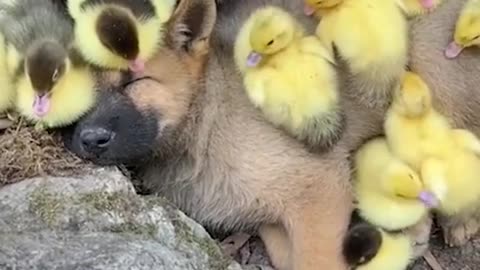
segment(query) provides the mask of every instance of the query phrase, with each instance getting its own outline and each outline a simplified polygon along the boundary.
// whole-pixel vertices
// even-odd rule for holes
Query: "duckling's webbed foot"
[[[427,251],[429,247],[429,243],[431,230],[433,222],[431,215],[427,215],[416,224],[404,230],[404,233],[408,235],[411,240],[413,248],[412,260],[422,257]]]
[[[451,247],[462,246],[466,244],[480,229],[480,215],[459,215],[451,217],[441,216],[438,217],[438,222],[442,229],[445,244]]]

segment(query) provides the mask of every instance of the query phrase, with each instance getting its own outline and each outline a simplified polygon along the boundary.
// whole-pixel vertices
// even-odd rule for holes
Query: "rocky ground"
[[[244,236],[239,238],[246,244],[238,243],[232,247],[227,244],[228,240],[223,242],[224,254],[217,241],[212,240],[204,229],[167,202],[157,197],[137,195],[131,182],[116,169],[91,169],[83,177],[38,177],[7,185],[0,189],[0,269],[142,269],[232,269],[255,269],[272,270],[263,245],[259,238]],[[438,230],[433,234],[431,251],[445,270],[467,270],[480,269],[480,238],[461,248],[443,248],[441,235]],[[416,270],[428,270],[433,269],[421,258],[411,269]]]
[[[240,266],[224,254],[203,228],[165,201],[158,197],[140,196],[136,194],[132,185],[118,170],[97,169],[80,178],[70,177],[34,178],[0,188],[0,269],[76,269],[80,270],[95,269],[166,269],[242,270]]]

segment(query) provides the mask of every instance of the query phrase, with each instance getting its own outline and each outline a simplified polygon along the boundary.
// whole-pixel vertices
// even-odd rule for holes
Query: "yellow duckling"
[[[305,36],[305,32],[301,26],[292,16],[282,9],[274,6],[268,6],[257,10],[252,14],[242,27],[236,39],[234,51],[236,65],[244,76],[244,83],[247,94],[253,104],[261,109],[268,120],[277,126],[281,127],[294,137],[304,142],[308,146],[317,150],[330,146],[339,139],[343,125],[343,119],[339,104],[338,85],[336,73],[332,56],[315,36]]]
[[[356,223],[351,225],[343,242],[343,253],[348,265],[357,270],[406,270],[414,255],[413,250],[412,241],[407,234],[402,232],[394,233],[390,233],[358,218],[361,221],[352,221]]]
[[[398,157],[406,162],[416,170],[420,170],[421,164],[427,157],[435,157],[442,158],[455,148],[456,144],[451,138],[451,125],[448,120],[433,108],[431,93],[428,87],[421,77],[412,72],[407,72],[398,90],[386,115],[384,126],[386,137],[391,149]],[[421,145],[421,147],[412,147]]]
[[[393,87],[400,79],[404,72],[407,63],[408,35],[407,21],[404,15],[393,0],[378,1],[374,0],[358,0],[328,1],[304,0],[307,8],[321,13],[321,19],[315,33],[333,54],[336,49],[343,60],[347,63],[351,73],[355,76],[358,82],[358,99],[370,107],[384,106],[389,103]]]
[[[71,15],[75,20],[75,39],[79,50],[85,59],[94,64],[103,68],[129,70],[137,74],[142,74],[145,64],[157,51],[163,41],[164,25],[171,15],[175,6],[176,0],[162,0],[140,1],[135,0],[123,1],[102,1],[80,0],[68,0],[68,9]]]
[[[480,0],[468,0],[465,4],[461,11],[456,23],[453,37],[453,41],[450,42],[445,50],[445,56],[451,59],[455,58],[466,48],[473,46],[480,46]]]
[[[17,93],[16,106],[18,111],[32,121],[37,123],[37,127],[41,128],[43,127],[52,128],[66,126],[76,121],[92,107],[95,102],[96,93],[95,90],[95,81],[92,73],[86,64],[74,62],[67,56],[63,56],[52,53],[47,54],[48,50],[43,49],[39,49],[38,53],[42,53],[42,56],[38,55],[29,57],[25,64],[25,75],[19,78],[17,84]],[[60,67],[57,69],[53,66],[42,72],[37,64],[35,59],[47,59],[50,57]],[[60,47],[52,46],[50,48],[62,49]]]
[[[480,199],[480,161],[479,156],[480,142],[474,134],[464,129],[453,129],[446,117],[437,112],[432,104],[431,95],[429,88],[419,75],[409,71],[405,77],[400,90],[393,101],[391,109],[387,112],[385,124],[385,133],[391,152],[415,169],[421,172],[422,180],[426,189],[432,191],[440,203],[439,210],[448,215],[460,212],[476,205]]]
[[[356,195],[357,203],[357,207],[360,215],[370,223],[388,230],[396,230],[405,228],[413,225],[419,222],[428,212],[428,206],[436,206],[436,202],[432,200],[433,195],[424,190],[422,180],[416,171],[411,168],[392,154],[384,138],[376,138],[368,142],[357,151],[354,160],[355,167],[354,184],[354,191]]]
[[[62,11],[60,6],[52,1],[24,0],[17,0],[14,5],[10,5],[3,7],[6,11],[2,19],[2,31],[6,45],[5,50],[9,74],[14,75],[16,92],[15,105],[20,114],[37,123],[37,127],[59,127],[73,123],[91,108],[95,100],[95,80],[87,65],[72,48],[73,38],[73,21]]]

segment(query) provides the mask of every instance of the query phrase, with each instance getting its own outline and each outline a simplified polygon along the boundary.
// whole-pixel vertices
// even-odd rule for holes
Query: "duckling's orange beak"
[[[423,8],[428,9],[432,9],[434,6],[434,0],[421,0],[420,3]]]
[[[36,116],[41,117],[43,117],[49,112],[50,108],[50,98],[48,94],[44,94],[40,95],[39,94],[35,94],[33,105],[33,110]]]
[[[304,4],[304,14],[308,16],[312,16],[315,12],[316,11],[315,8],[307,4]]]
[[[445,50],[445,56],[450,59],[456,58],[462,51],[464,48],[465,47],[459,44],[454,41],[452,41],[447,47]]]
[[[145,68],[145,61],[139,58],[136,58],[136,59],[129,61],[128,68],[129,66],[130,71],[131,71],[136,74],[141,74],[144,72]]]

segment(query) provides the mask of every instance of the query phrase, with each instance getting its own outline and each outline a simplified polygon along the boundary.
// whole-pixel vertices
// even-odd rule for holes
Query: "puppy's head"
[[[155,152],[170,151],[185,131],[186,119],[194,117],[195,98],[203,88],[202,84],[209,45],[209,39],[216,17],[215,2],[207,0],[181,0],[177,6],[172,18],[168,23],[165,44],[147,64],[143,77],[134,79],[127,72],[107,71],[100,74],[99,85],[100,94],[95,108],[67,132],[64,138],[67,147],[81,157],[103,165],[125,164],[134,165],[144,158],[148,158]]]

